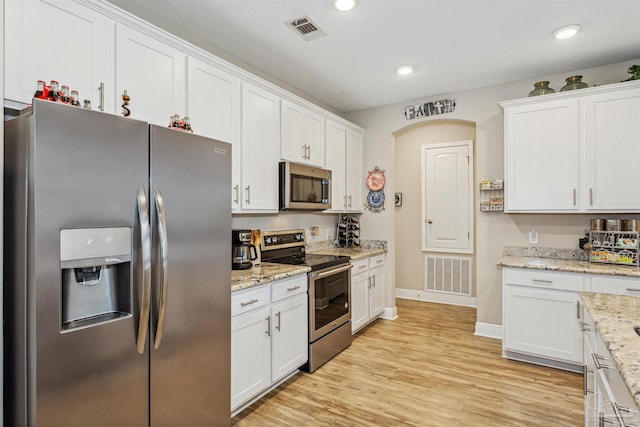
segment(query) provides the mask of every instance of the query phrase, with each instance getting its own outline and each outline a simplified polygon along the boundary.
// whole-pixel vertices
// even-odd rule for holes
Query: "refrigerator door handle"
[[[158,223],[159,248],[161,268],[160,267],[159,296],[158,318],[154,342],[154,348],[158,349],[161,343],[164,330],[168,291],[168,270],[167,247],[167,229],[163,195],[160,187],[155,186],[155,201]]]
[[[148,213],[148,208],[146,190],[144,186],[140,186],[137,191],[137,203],[138,217],[140,228],[140,236],[142,271],[142,281],[140,289],[141,294],[140,305],[140,312],[137,339],[137,350],[140,354],[144,353],[148,329],[151,300],[151,247],[150,224]]]

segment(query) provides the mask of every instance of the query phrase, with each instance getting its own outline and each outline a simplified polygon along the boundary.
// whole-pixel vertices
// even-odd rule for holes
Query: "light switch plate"
[[[534,231],[532,231],[528,233],[529,244],[537,244],[538,242],[538,232]]]

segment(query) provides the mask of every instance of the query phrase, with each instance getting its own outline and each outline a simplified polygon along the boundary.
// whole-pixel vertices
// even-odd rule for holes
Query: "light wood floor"
[[[399,317],[396,321],[378,320],[355,336],[351,346],[312,374],[299,373],[232,419],[232,426],[507,426],[583,426],[582,377],[576,374],[501,358],[501,341],[474,336],[475,309],[397,299]]]

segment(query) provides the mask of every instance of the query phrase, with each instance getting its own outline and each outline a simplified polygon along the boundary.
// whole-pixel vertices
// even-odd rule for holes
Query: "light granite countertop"
[[[640,277],[640,269],[637,267],[622,265],[592,263],[585,261],[523,256],[502,256],[498,262],[501,265],[507,267],[524,268],[546,270],[583,273],[627,276]]]
[[[640,338],[635,332],[633,328],[640,325],[640,297],[635,297],[598,293],[582,292],[581,296],[585,307],[592,316],[597,331],[605,343],[617,367],[620,374],[632,395],[638,407],[640,407]]]
[[[231,281],[231,292],[237,291],[261,285],[267,283],[288,278],[294,276],[307,273],[311,269],[306,266],[300,266],[264,262],[247,270],[232,270]]]
[[[349,256],[351,260],[357,260],[377,255],[384,254],[387,250],[383,248],[323,248],[310,251],[307,252],[311,254],[334,255],[345,256]]]

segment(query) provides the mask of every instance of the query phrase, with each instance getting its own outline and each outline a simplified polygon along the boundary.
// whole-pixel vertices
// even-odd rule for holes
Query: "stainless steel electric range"
[[[283,264],[304,265],[312,268],[308,274],[309,294],[309,361],[302,369],[311,373],[350,345],[352,341],[351,328],[350,290],[351,278],[351,264],[348,256],[307,254],[305,248],[306,242],[304,229],[264,232],[261,247],[262,261]]]

